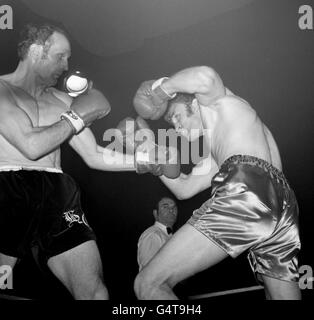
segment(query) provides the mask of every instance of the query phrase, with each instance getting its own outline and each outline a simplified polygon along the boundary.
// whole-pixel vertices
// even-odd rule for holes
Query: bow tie
[[[167,229],[167,233],[170,234],[172,233],[172,229],[169,227],[165,228]]]

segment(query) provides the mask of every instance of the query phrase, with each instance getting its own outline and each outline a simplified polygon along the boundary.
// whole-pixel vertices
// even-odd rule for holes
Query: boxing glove
[[[170,95],[164,90],[162,86],[162,82],[169,78],[162,78],[156,81],[152,80],[143,82],[140,86],[135,95],[133,100],[133,104],[135,109],[140,116],[145,119],[156,120],[160,119],[164,114],[166,112],[169,100],[175,97],[175,95]]]
[[[180,174],[180,156],[179,152],[176,148],[172,147],[168,147],[155,144],[155,137],[153,133],[149,128],[148,124],[145,120],[138,116],[136,120],[137,125],[140,130],[141,128],[141,135],[137,135],[139,141],[143,141],[142,136],[144,135],[147,141],[148,146],[150,141],[153,142],[151,150],[155,150],[155,158],[157,165],[160,165],[161,174],[173,179],[178,177]],[[151,132],[152,136],[149,136]]]
[[[165,148],[167,163],[165,164],[161,164],[162,168],[163,175],[164,175],[169,178],[174,179],[178,178],[181,172],[181,168],[180,155],[179,151],[175,148],[171,147],[170,148],[166,147],[162,147]]]
[[[102,93],[98,90],[91,88],[86,92],[78,96],[73,99],[69,110],[65,112],[61,115],[61,119],[65,119],[71,125],[74,134],[78,134],[83,128],[89,126],[92,122],[105,116],[109,113],[111,109],[110,105],[108,101]]]
[[[169,148],[164,146],[160,146],[156,145],[153,141],[148,140],[138,146],[135,153],[136,172],[141,174],[149,172],[157,176],[164,175],[169,178],[173,179],[177,178],[180,174],[180,158],[179,153],[176,148]]]
[[[172,179],[177,178],[180,174],[180,160],[179,153],[176,148],[169,148],[162,146],[158,146],[155,142],[155,138],[154,133],[150,130],[146,121],[139,116],[135,119],[128,117],[119,122],[117,127],[116,138],[121,145],[125,146],[127,153],[134,154],[135,160],[135,167],[138,174],[150,173],[157,176],[164,175]]]

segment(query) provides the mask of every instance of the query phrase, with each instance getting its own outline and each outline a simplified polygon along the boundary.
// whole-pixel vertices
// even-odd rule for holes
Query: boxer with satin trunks
[[[194,227],[219,246],[229,255],[234,258],[249,249],[249,259],[253,271],[257,274],[264,274],[274,278],[289,281],[298,281],[297,255],[300,249],[300,242],[298,226],[298,205],[294,194],[282,172],[263,160],[249,156],[236,155],[226,160],[212,180],[212,191],[211,198],[198,209],[194,211],[193,215],[188,222]]]
[[[203,150],[209,150],[195,165],[189,174],[182,173],[175,179],[170,180],[163,175],[160,179],[173,193],[180,200],[188,199],[211,187],[212,191],[210,199],[194,212],[189,221],[176,232],[170,240],[138,275],[135,280],[135,291],[139,299],[176,299],[173,288],[177,283],[220,262],[228,256],[235,257],[244,252],[248,252],[251,266],[265,289],[265,294],[268,299],[301,299],[298,283],[298,253],[301,248],[298,225],[298,206],[294,193],[283,174],[280,154],[273,135],[248,102],[234,94],[224,86],[222,79],[213,68],[206,66],[197,66],[180,70],[169,77],[143,82],[134,96],[134,106],[139,115],[146,119],[155,120],[163,117],[175,128],[176,132],[191,142],[203,137]]]

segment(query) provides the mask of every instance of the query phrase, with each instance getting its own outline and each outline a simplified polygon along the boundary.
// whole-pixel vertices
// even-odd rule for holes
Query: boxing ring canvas
[[[115,127],[122,118],[137,116],[131,101],[142,80],[169,75],[187,66],[206,65],[214,67],[223,77],[225,85],[235,93],[249,101],[272,132],[279,146],[283,163],[283,170],[294,189],[299,203],[302,247],[298,264],[314,267],[311,228],[313,224],[314,168],[313,164],[314,110],[314,51],[313,30],[302,30],[299,25],[300,7],[306,3],[302,0],[212,0],[171,0],[150,1],[146,0],[117,1],[85,0],[23,0],[19,1],[1,0],[0,5],[10,5],[13,13],[13,29],[0,29],[1,57],[0,68],[1,74],[12,72],[18,63],[16,48],[19,31],[24,24],[30,22],[49,22],[59,25],[67,31],[70,37],[72,49],[70,68],[84,71],[103,92],[113,106],[109,115],[91,126],[98,144],[105,146],[110,142],[102,139],[106,129]],[[89,169],[78,155],[65,142],[62,146],[62,168],[79,183],[82,194],[82,204],[89,223],[96,233],[104,270],[104,279],[113,300],[125,300],[134,301],[133,282],[138,270],[136,255],[138,237],[153,222],[151,213],[157,201],[163,196],[172,196],[169,190],[154,176],[147,174],[139,176],[132,172],[102,172]],[[178,286],[178,292],[185,299],[209,298],[214,292],[225,292],[236,289],[247,288],[246,299],[263,299],[263,294],[255,280],[244,254],[235,260],[228,258],[220,264],[193,277]],[[31,299],[72,299],[63,287],[45,270],[40,271],[30,256],[14,268],[14,290],[0,290],[0,294],[24,297]],[[194,210],[209,198],[210,190],[206,190],[191,199],[178,202],[178,228],[188,220]],[[166,122],[160,120],[150,123],[154,131],[158,128],[170,128]],[[307,289],[302,291],[305,298],[313,296],[313,290]],[[189,173],[193,165],[187,164],[182,167],[184,172]],[[226,296],[222,293],[220,299]]]

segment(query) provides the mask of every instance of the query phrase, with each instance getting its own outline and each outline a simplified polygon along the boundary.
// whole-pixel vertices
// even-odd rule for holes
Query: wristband
[[[77,134],[85,127],[84,121],[72,110],[69,110],[61,114],[61,119],[65,119],[73,128],[74,129],[74,133]]]
[[[175,93],[171,95],[161,86],[163,81],[169,79],[168,77],[164,77],[155,81],[152,85],[152,91],[158,96],[162,99],[165,100],[169,100],[175,98],[176,94],[177,93]]]

